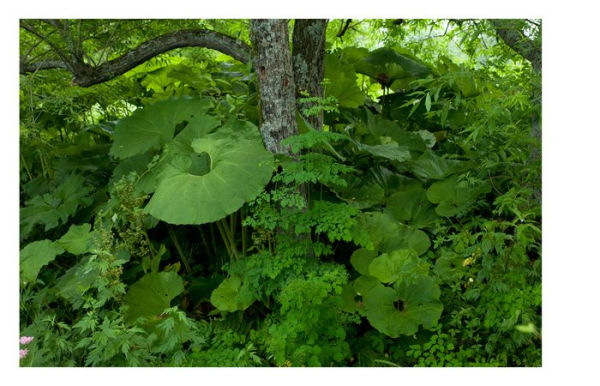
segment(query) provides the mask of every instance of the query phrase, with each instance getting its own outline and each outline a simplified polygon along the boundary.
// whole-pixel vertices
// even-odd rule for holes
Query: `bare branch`
[[[37,37],[46,43],[54,50],[56,54],[60,56],[62,60],[68,61],[68,58],[61,48],[56,45],[51,41],[48,38],[49,35],[44,35],[36,29],[31,25],[22,20],[21,21],[19,26]]]
[[[340,31],[337,33],[336,37],[341,38],[343,37],[349,27],[350,23],[351,23],[352,19],[348,19],[345,21],[345,25],[344,23],[342,24],[341,25]]]

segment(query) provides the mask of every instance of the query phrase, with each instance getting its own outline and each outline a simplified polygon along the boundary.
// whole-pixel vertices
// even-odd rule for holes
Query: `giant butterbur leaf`
[[[233,312],[240,310],[244,310],[250,306],[256,299],[244,283],[241,277],[234,275],[224,280],[212,293],[210,300],[215,307],[221,311]]]
[[[367,122],[367,128],[370,133],[376,136],[390,137],[403,151],[415,151],[422,152],[426,150],[426,145],[421,135],[416,132],[410,132],[395,122],[384,118],[377,114],[373,114],[368,111],[366,112]],[[408,159],[406,156],[401,157]]]
[[[385,213],[374,212],[372,213],[362,213],[357,219],[357,224],[354,231],[366,235],[371,242],[370,245],[365,245],[365,247],[383,252],[389,252],[399,249],[414,249],[418,254],[422,254],[428,250],[430,246],[430,241],[427,234],[413,226],[407,226],[394,220],[389,214]]]
[[[433,203],[438,204],[435,210],[441,216],[449,217],[457,215],[463,212],[471,206],[475,201],[479,194],[489,191],[490,187],[486,182],[471,186],[465,181],[458,181],[458,176],[453,176],[445,180],[437,182],[431,185],[427,191],[427,198]]]
[[[406,190],[395,193],[387,198],[386,205],[387,209],[392,213],[397,220],[413,225],[419,228],[425,227],[436,221],[439,217],[435,214],[434,206],[428,201],[425,190],[419,186],[414,186]]]
[[[441,256],[437,259],[434,268],[434,272],[442,281],[458,282],[465,274],[467,270],[463,265],[464,257],[461,256],[450,251],[444,251]]]
[[[366,209],[382,202],[384,198],[385,191],[384,188],[373,179],[350,175],[346,178],[347,186],[343,187],[335,187],[334,190],[337,196],[353,207],[360,209]]]
[[[354,289],[358,295],[363,296],[376,286],[380,284],[379,280],[374,277],[370,276],[360,276],[352,283]]]
[[[401,53],[395,50],[387,48],[380,48],[373,51],[367,56],[355,63],[356,71],[367,75],[375,79],[385,86],[390,86],[394,80],[423,76],[428,74],[432,71],[428,67],[417,59],[406,53]]]
[[[402,224],[398,224],[398,232],[384,244],[384,249],[381,251],[392,251],[398,249],[412,249],[420,255],[426,252],[430,248],[431,243],[426,233],[413,226],[409,226]]]
[[[438,180],[443,179],[451,174],[464,170],[468,165],[466,162],[454,160],[447,160],[438,156],[430,150],[426,150],[418,159],[410,162],[409,169],[418,177],[425,179],[434,179]]]
[[[185,156],[192,158],[194,151],[191,144],[194,139],[201,137],[213,131],[220,123],[219,119],[207,114],[202,110],[198,110],[188,122],[184,129],[173,138],[165,144],[165,150],[160,157],[155,152],[149,151],[132,156],[125,159],[115,168],[111,182],[113,183],[119,180],[123,176],[131,172],[136,172],[138,176],[135,186],[136,192],[145,194],[154,192],[158,185],[158,177],[164,170],[167,165],[175,158]],[[151,162],[155,156],[156,162]]]
[[[368,273],[383,283],[391,283],[398,280],[409,281],[416,275],[426,275],[428,271],[428,265],[418,257],[417,253],[411,249],[400,249],[379,256],[372,260],[368,268]]]
[[[347,283],[343,288],[340,296],[341,298],[341,309],[346,312],[351,313],[358,311],[359,303],[356,298],[356,292],[351,284]]]
[[[157,316],[170,306],[170,302],[184,290],[183,281],[177,273],[170,271],[171,272],[148,273],[130,287],[124,299],[125,303],[129,308],[125,316],[125,320],[129,323],[133,323],[137,319],[141,317],[149,318],[155,316]]]
[[[362,248],[353,252],[350,259],[352,265],[360,274],[365,275],[369,275],[369,266],[373,260],[377,256],[377,252],[363,248]]]
[[[226,132],[216,132],[194,140],[192,146],[196,153],[189,155],[182,155],[169,163],[159,177],[159,185],[144,211],[159,219],[174,224],[201,224],[218,220],[240,208],[245,202],[254,198],[259,194],[270,179],[273,166],[272,154],[264,149],[262,142],[254,138],[247,139],[241,135],[237,137]]]
[[[334,96],[339,102],[341,106],[349,108],[356,108],[364,103],[365,95],[358,86],[356,79],[356,74],[352,65],[344,62],[338,58],[332,55],[326,55],[325,60],[325,73],[324,77],[330,81],[325,85],[324,92],[326,96]]]
[[[127,158],[150,150],[159,148],[172,140],[177,126],[192,120],[195,115],[203,115],[209,106],[207,99],[182,97],[183,98],[173,98],[157,102],[149,106],[137,110],[130,116],[118,122],[113,137],[114,141],[110,151],[113,156],[120,158]]]
[[[403,162],[411,159],[411,154],[407,146],[401,146],[397,144],[393,143],[386,143],[388,144],[373,145],[357,144],[358,150],[367,152],[377,157],[399,162]]]
[[[417,332],[419,325],[428,328],[435,326],[441,314],[443,307],[439,300],[440,292],[439,288],[432,279],[426,276],[422,276],[411,282],[398,281],[393,288],[379,284],[370,290],[364,297],[365,313],[371,325],[381,332],[391,337],[395,338],[401,335],[412,335]]]
[[[35,281],[41,268],[54,260],[56,256],[64,252],[64,248],[49,240],[42,240],[30,243],[20,251],[20,260],[21,280],[26,283],[30,283]]]

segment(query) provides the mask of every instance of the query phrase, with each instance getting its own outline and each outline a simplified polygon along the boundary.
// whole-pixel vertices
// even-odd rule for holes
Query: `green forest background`
[[[296,132],[280,142],[287,151],[274,154],[265,148],[259,82],[252,61],[202,47],[180,47],[153,56],[128,71],[88,85],[104,64],[121,57],[146,41],[188,30],[208,30],[236,40],[252,57],[255,45],[251,20],[20,20],[21,73],[19,91],[20,133],[20,335],[25,337],[20,366],[541,366],[541,20],[354,20],[328,20],[324,36],[322,94],[315,95],[296,88]],[[296,21],[289,22],[289,39],[293,45]]]

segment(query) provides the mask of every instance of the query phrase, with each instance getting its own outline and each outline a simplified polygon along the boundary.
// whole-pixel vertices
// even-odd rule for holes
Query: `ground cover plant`
[[[541,22],[537,20],[20,20],[20,366],[541,366]]]

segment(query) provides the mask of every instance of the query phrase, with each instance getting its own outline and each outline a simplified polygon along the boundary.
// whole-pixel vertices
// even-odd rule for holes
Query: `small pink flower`
[[[26,349],[22,349],[20,350],[19,351],[19,355],[20,359],[21,359],[25,358],[28,353],[28,350]]]
[[[29,344],[32,340],[33,342],[34,337],[27,336],[24,336],[20,337],[20,344],[25,344],[23,345]]]

